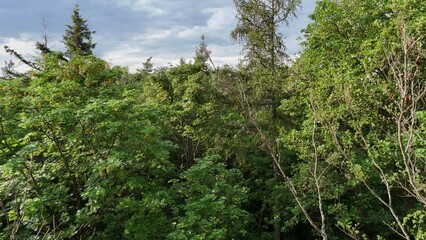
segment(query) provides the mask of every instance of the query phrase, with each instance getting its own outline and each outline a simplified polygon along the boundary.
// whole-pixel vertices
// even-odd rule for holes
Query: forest
[[[426,239],[426,0],[319,0],[309,24],[304,30],[303,49],[298,57],[293,59],[286,53],[286,44],[281,31],[298,12],[301,0],[235,0],[237,24],[229,36],[244,48],[244,57],[238,65],[214,66],[206,40],[203,35],[192,60],[181,60],[178,64],[162,67],[154,66],[149,58],[136,72],[130,72],[126,66],[115,66],[94,55],[93,33],[77,5],[71,15],[70,24],[63,36],[65,52],[49,48],[47,41],[34,43],[39,55],[31,60],[6,45],[5,50],[31,69],[25,72],[18,72],[13,61],[3,66],[0,82],[0,239],[109,239],[229,240],[234,239],[262,240],[307,239],[339,240]]]

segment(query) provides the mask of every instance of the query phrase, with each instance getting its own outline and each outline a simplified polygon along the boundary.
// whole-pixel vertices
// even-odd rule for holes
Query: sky
[[[82,17],[87,20],[90,29],[97,32],[92,37],[97,44],[94,51],[95,55],[104,59],[114,65],[126,66],[132,71],[142,67],[142,63],[151,56],[155,67],[165,66],[178,63],[181,58],[189,60],[193,58],[196,46],[200,43],[200,36],[204,33],[214,65],[236,64],[242,56],[242,49],[241,45],[231,40],[229,34],[236,25],[236,11],[232,0],[62,0],[0,0],[0,66],[4,66],[4,62],[14,58],[4,51],[3,46],[7,45],[28,58],[38,55],[34,47],[34,42],[42,40],[44,20],[50,45],[55,50],[63,50],[62,36],[66,29],[66,25],[71,23],[70,17],[75,4],[79,4]],[[309,23],[309,15],[313,12],[315,5],[315,0],[302,0],[302,6],[298,13],[298,17],[292,20],[283,32],[288,54],[293,55],[297,54],[301,49],[298,38],[302,36],[301,30]],[[19,69],[25,69],[24,65],[16,62]]]

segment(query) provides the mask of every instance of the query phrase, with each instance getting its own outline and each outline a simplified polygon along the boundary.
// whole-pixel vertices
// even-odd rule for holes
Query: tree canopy
[[[191,62],[181,59],[179,63],[165,67],[153,66],[150,57],[134,74],[123,66],[114,66],[93,54],[92,33],[77,4],[63,37],[66,51],[55,51],[43,43],[35,43],[41,54],[37,59],[25,59],[23,55],[6,46],[7,51],[32,68],[26,72],[16,72],[13,61],[6,64],[0,80],[0,239],[171,239],[175,240],[196,239],[325,239],[391,239],[426,240],[426,36],[426,2],[415,0],[320,0],[304,33],[303,50],[293,62],[288,59],[281,30],[291,17],[296,17],[300,0],[235,0],[237,24],[230,36],[245,46],[245,57],[238,66],[215,66],[204,34]]]

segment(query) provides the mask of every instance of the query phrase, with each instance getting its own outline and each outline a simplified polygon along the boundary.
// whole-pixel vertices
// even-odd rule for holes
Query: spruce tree
[[[67,25],[67,29],[63,37],[63,41],[65,44],[67,49],[66,54],[70,57],[77,55],[85,56],[92,55],[92,49],[94,49],[96,44],[92,42],[92,35],[96,31],[90,31],[86,20],[81,17],[80,12],[79,5],[76,5],[74,9],[71,17],[72,21],[72,25]]]
[[[206,41],[205,40],[205,34],[201,35],[201,40],[198,47],[196,47],[195,54],[196,54],[195,59],[196,62],[201,62],[205,64],[210,60],[210,57],[211,51],[208,50]]]
[[[265,77],[259,83],[260,88],[257,89],[258,93],[263,93],[263,97],[269,100],[272,104],[272,119],[277,119],[277,109],[280,102],[279,96],[277,96],[278,88],[283,84],[279,82],[279,67],[284,65],[285,61],[288,57],[285,52],[286,48],[280,28],[289,22],[290,17],[296,16],[296,13],[301,4],[301,0],[233,0],[237,11],[237,25],[231,33],[231,38],[244,44],[244,48],[246,55],[246,61],[251,69],[262,70],[270,75]]]

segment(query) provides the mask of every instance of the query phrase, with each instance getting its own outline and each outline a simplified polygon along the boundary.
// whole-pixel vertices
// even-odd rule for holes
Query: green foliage
[[[19,79],[2,83],[2,126],[1,164],[2,191],[0,198],[6,199],[5,208],[10,210],[8,221],[20,226],[16,231],[23,234],[30,233],[48,237],[62,238],[97,236],[108,239],[146,235],[151,239],[158,238],[158,233],[154,228],[140,229],[134,227],[135,222],[145,221],[153,226],[167,227],[167,221],[161,210],[167,197],[161,188],[167,184],[166,178],[173,167],[168,161],[168,153],[172,145],[163,139],[164,133],[161,123],[161,113],[153,106],[137,101],[137,93],[133,90],[120,89],[115,83],[123,74],[123,70],[118,68],[110,69],[107,63],[91,56],[87,57],[76,56],[69,62],[59,65],[57,61],[47,62],[46,70],[36,74],[27,85],[23,85]],[[151,217],[157,221],[148,220],[146,216]],[[46,56],[47,60],[54,56]]]
[[[126,68],[110,66],[107,62],[92,55],[92,33],[76,7],[64,38],[68,57],[44,47],[34,70],[21,75],[15,72],[11,63],[6,66],[0,84],[0,239],[304,239],[421,239],[425,239],[426,167],[425,58],[426,2],[415,0],[366,1],[362,0],[321,0],[311,17],[312,21],[305,30],[304,50],[292,66],[286,66],[285,46],[279,29],[296,13],[300,1],[256,0],[236,1],[238,24],[230,36],[244,43],[246,58],[237,68],[209,66],[210,52],[203,36],[192,61],[154,69],[150,57],[136,73],[129,73]]]
[[[426,239],[426,235],[425,228],[426,230],[426,225],[425,221],[426,213],[424,210],[420,210],[410,214],[404,218],[404,224],[409,230],[410,228],[410,232],[412,235],[417,240],[422,240]]]
[[[407,168],[423,169],[422,160],[417,161],[418,167],[411,165],[411,156],[420,149],[422,144],[416,146],[413,152],[402,150],[410,137],[410,131],[417,132],[420,125],[415,125],[411,128],[398,119],[416,118],[416,111],[424,108],[422,100],[413,104],[417,107],[407,110],[407,94],[419,96],[417,90],[424,87],[423,77],[424,69],[414,59],[423,58],[424,47],[415,42],[425,39],[418,29],[424,29],[425,19],[419,12],[425,7],[417,1],[339,1],[322,0],[311,17],[314,21],[304,30],[307,39],[304,43],[305,50],[294,66],[297,84],[302,86],[296,89],[301,97],[312,105],[305,111],[308,116],[316,115],[316,119],[308,119],[308,127],[316,120],[321,134],[319,152],[331,166],[344,173],[339,176],[326,175],[336,180],[344,176],[349,184],[343,184],[339,207],[344,209],[357,208],[365,210],[365,204],[371,205],[368,211],[376,211],[379,205],[383,213],[381,217],[392,229],[380,225],[380,221],[371,217],[363,220],[355,211],[345,217],[338,213],[337,226],[350,234],[362,234],[368,237],[379,235],[388,238],[396,238],[396,231],[406,239],[410,238],[410,227],[403,224],[403,217],[418,211],[419,203],[423,204],[421,194],[412,194],[410,187],[404,184],[409,179],[417,179],[413,185],[421,187],[421,175],[408,173]],[[366,192],[360,196],[370,195],[371,199],[367,201],[351,195],[355,189]],[[383,230],[376,231],[364,232],[368,228],[367,224],[379,224],[374,228]],[[408,93],[401,86],[412,83],[413,89]],[[347,197],[355,197],[354,202],[345,203]],[[413,115],[409,117],[402,111],[412,111]],[[412,198],[399,198],[406,193]],[[410,78],[402,79],[403,72]],[[408,43],[410,50],[403,52]],[[309,140],[305,145],[311,144]]]
[[[181,174],[182,180],[173,184],[176,190],[178,195],[181,199],[181,203],[174,207],[175,211],[178,215],[175,222],[173,223],[175,230],[169,234],[168,239],[240,239],[247,235],[246,227],[249,219],[249,214],[241,207],[247,201],[246,196],[247,189],[242,186],[242,174],[236,169],[232,169],[228,170],[222,162],[221,158],[217,156],[210,156],[199,160],[190,168]]]
[[[150,82],[146,83],[145,92],[151,100],[167,107],[170,111],[170,123],[173,129],[173,133],[174,142],[177,142],[180,148],[178,153],[179,157],[177,164],[184,168],[189,168],[194,162],[195,158],[201,157],[201,153],[206,146],[206,142],[209,140],[206,134],[216,126],[216,120],[211,118],[219,113],[216,112],[218,108],[214,101],[216,90],[212,87],[210,74],[204,62],[200,61],[193,63],[187,63],[182,60],[180,64],[169,69],[165,68],[155,71],[150,78]]]

